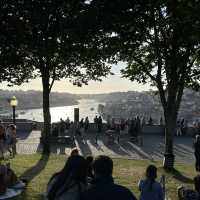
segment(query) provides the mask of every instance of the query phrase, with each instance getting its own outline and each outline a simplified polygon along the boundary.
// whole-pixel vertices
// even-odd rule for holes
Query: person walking
[[[157,168],[153,165],[149,165],[146,170],[146,179],[142,180],[140,180],[138,185],[141,192],[139,200],[164,200],[164,195],[162,187],[160,183],[156,181],[157,175]]]
[[[194,153],[196,161],[195,164],[196,171],[200,171],[200,135],[196,135],[196,138],[194,144]]]

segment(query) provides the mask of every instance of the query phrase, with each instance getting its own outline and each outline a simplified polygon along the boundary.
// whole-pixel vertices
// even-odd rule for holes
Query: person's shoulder
[[[156,187],[156,189],[160,189],[158,190],[162,189],[161,183],[160,183],[157,181],[154,182],[154,187]]]
[[[133,193],[127,188],[123,186],[116,184],[114,184],[114,186],[116,190],[117,191],[124,196],[124,200],[128,199],[132,200],[136,200],[136,199]]]

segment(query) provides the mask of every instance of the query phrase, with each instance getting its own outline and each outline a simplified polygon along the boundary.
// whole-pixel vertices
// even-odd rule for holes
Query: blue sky
[[[125,63],[117,63],[119,64],[113,66],[112,71],[116,74],[114,75],[106,78],[101,82],[96,82],[92,81],[86,86],[78,87],[74,86],[66,80],[56,81],[52,89],[52,91],[61,92],[67,92],[79,94],[84,94],[91,93],[89,94],[96,93],[104,93],[122,91],[131,91],[129,90],[142,91],[147,90],[151,87],[148,85],[144,85],[129,81],[129,80],[122,78],[121,79],[120,70],[125,67]],[[19,90],[42,90],[42,88],[41,79],[37,79],[33,80],[28,83],[23,84],[20,86],[15,86],[11,88],[6,86],[6,83],[2,83],[0,86],[0,89]]]

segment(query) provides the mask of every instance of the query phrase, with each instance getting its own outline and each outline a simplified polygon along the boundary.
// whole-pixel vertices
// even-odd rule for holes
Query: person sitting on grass
[[[50,180],[47,187],[47,199],[50,200],[79,200],[80,197],[82,192],[86,189],[87,185],[86,181],[87,173],[87,164],[85,158],[79,155],[74,155],[69,157],[63,169],[59,172],[54,174]]]
[[[186,188],[182,186],[178,188],[178,199],[181,200],[200,200],[200,175],[197,175],[194,179],[194,184],[195,190],[190,189],[186,189]]]
[[[112,177],[113,167],[113,163],[112,159],[107,156],[98,156],[94,161],[93,165],[94,175],[94,179],[91,186],[87,191],[82,194],[81,200],[136,200],[136,199],[132,193],[126,188],[122,186],[115,184]]]
[[[26,185],[25,180],[22,180],[18,179],[18,178],[14,171],[10,168],[10,164],[9,163],[5,165],[1,164],[0,167],[0,195],[4,195],[5,194],[7,189],[9,188],[12,189],[10,188],[17,189],[15,188],[19,189],[23,189]]]
[[[146,179],[144,180],[140,180],[138,185],[141,192],[140,196],[140,200],[164,200],[164,195],[162,187],[160,183],[156,181],[157,175],[157,168],[153,165],[149,165],[146,170]]]

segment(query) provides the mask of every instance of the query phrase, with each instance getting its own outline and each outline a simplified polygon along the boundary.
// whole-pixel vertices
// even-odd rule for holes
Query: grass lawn
[[[45,191],[47,183],[52,174],[59,170],[63,167],[66,160],[66,156],[62,155],[57,155],[51,154],[50,156],[46,156],[39,154],[33,155],[17,155],[15,159],[11,160],[11,167],[17,174],[17,175],[30,180],[26,190],[20,197],[16,198],[16,200],[36,200],[44,199],[42,195]],[[114,159],[114,178],[116,183],[119,183],[129,188],[138,198],[139,192],[137,186],[139,179],[144,176],[145,169],[152,161],[140,160]],[[188,187],[192,187],[192,180],[196,173],[193,165],[189,164],[176,164],[176,170],[172,173],[167,173],[163,171],[161,162],[153,162],[159,169],[159,178],[161,174],[166,174],[167,190],[167,194],[172,200],[176,200],[177,198],[176,194],[177,186],[182,185],[188,185]]]

